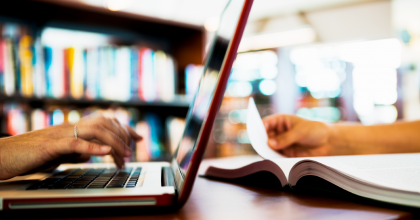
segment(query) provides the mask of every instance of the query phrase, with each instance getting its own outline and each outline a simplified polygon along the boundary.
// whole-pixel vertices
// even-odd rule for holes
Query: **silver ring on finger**
[[[77,125],[75,125],[74,128],[74,135],[77,140],[78,137],[77,132],[78,128],[77,130]]]

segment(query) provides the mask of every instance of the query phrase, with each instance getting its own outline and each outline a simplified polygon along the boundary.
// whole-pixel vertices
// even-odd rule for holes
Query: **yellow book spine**
[[[32,43],[32,39],[29,35],[25,35],[21,37],[19,44],[19,56],[21,64],[20,66],[21,76],[22,95],[26,97],[29,97],[33,95],[33,78],[32,73],[33,69],[32,66],[33,54],[31,48]]]

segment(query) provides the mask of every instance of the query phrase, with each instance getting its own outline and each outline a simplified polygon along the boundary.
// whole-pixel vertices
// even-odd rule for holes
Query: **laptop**
[[[127,163],[124,169],[119,170],[112,164],[64,164],[60,166],[52,173],[37,173],[30,175],[17,177],[4,181],[0,181],[0,209],[3,210],[100,207],[154,206],[178,208],[183,206],[191,193],[195,178],[207,144],[214,121],[222,100],[230,73],[252,4],[254,0],[230,0],[227,5],[221,17],[219,28],[216,33],[204,64],[204,69],[198,90],[190,106],[182,139],[170,162],[145,162]]]

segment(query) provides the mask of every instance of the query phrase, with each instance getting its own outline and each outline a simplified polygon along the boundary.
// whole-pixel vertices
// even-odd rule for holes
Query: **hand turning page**
[[[265,159],[272,159],[285,158],[281,154],[270,148],[267,143],[268,141],[268,136],[262,120],[259,114],[253,98],[250,98],[249,101],[247,113],[247,121],[246,126],[249,139],[254,149],[259,155]]]
[[[320,178],[354,195],[384,202],[416,207],[420,209],[420,153],[408,154],[338,156],[297,158],[286,158],[268,146],[268,136],[262,120],[257,110],[254,100],[250,98],[247,115],[247,130],[250,141],[255,151],[266,160],[250,159],[247,165],[246,160],[236,164],[233,157],[231,166],[222,167],[208,166],[204,176],[232,179],[244,177],[260,172],[268,172],[275,175],[280,182],[282,187],[289,186],[293,191],[299,188],[299,180],[306,176]],[[328,184],[320,184],[315,186],[309,186],[310,189],[321,188],[325,191],[334,191]]]

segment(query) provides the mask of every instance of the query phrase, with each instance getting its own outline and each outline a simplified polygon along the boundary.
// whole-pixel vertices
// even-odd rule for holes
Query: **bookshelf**
[[[34,108],[43,108],[49,105],[65,105],[69,106],[73,105],[82,108],[86,108],[90,106],[96,106],[105,108],[111,106],[134,107],[142,111],[153,111],[160,115],[167,115],[166,111],[170,108],[170,115],[177,117],[185,117],[189,107],[189,102],[182,96],[176,98],[172,101],[168,102],[161,101],[147,102],[139,100],[120,101],[106,100],[94,100],[82,99],[62,98],[60,99],[50,98],[24,97],[20,95],[11,95],[13,96],[0,95],[0,102],[11,101],[15,101],[25,103]]]
[[[178,83],[178,89],[183,93],[185,88],[183,74],[188,64],[201,64],[203,60],[205,43],[205,33],[203,27],[159,19],[135,14],[118,11],[110,11],[106,9],[88,5],[78,1],[30,0],[5,1],[0,8],[0,16],[1,20],[20,22],[28,24],[39,31],[46,26],[98,32],[123,38],[123,41],[118,43],[130,45],[140,40],[152,49],[160,49],[171,54],[177,62],[177,71],[179,74]]]
[[[40,109],[51,125],[56,109],[62,111],[58,116],[67,120],[69,111],[77,111],[82,117],[86,109],[93,108],[105,110],[121,108],[123,112],[131,113],[133,108],[137,113],[133,118],[148,122],[148,133],[152,133],[151,137],[146,139],[152,141],[158,140],[159,143],[152,143],[145,148],[154,148],[163,151],[160,153],[150,153],[153,149],[142,149],[143,153],[149,151],[150,157],[147,159],[163,159],[168,152],[169,139],[168,120],[185,117],[189,106],[189,100],[186,95],[185,72],[188,65],[201,65],[204,55],[205,33],[202,27],[159,19],[135,14],[116,11],[111,11],[107,9],[88,5],[78,1],[29,0],[5,1],[0,8],[0,23],[14,23],[28,27],[34,39],[40,38],[45,28],[54,28],[75,31],[98,33],[108,36],[110,45],[98,49],[99,52],[104,48],[112,53],[123,53],[128,54],[133,52],[140,54],[141,49],[146,48],[155,54],[159,54],[172,62],[174,78],[174,91],[170,98],[156,98],[146,99],[139,94],[128,92],[123,99],[98,96],[91,99],[84,94],[76,98],[71,91],[71,83],[65,81],[64,88],[70,84],[66,94],[58,96],[29,94],[25,94],[19,86],[12,94],[0,91],[0,105],[2,106],[1,129],[4,133],[9,127],[5,110],[16,108],[18,111],[17,115],[26,115],[27,127],[34,123],[32,119],[35,110]],[[71,47],[71,53],[65,48],[65,59],[71,59],[66,56],[76,54]],[[130,117],[130,124],[134,127],[147,127],[134,125]],[[153,136],[154,130],[158,130],[159,136]],[[88,49],[84,49],[83,54],[87,57]],[[44,69],[47,60],[42,60],[42,64]],[[69,67],[70,70],[67,77],[71,77],[72,71]],[[87,83],[83,81],[85,90]],[[129,60],[135,60],[131,56]],[[152,124],[158,128],[152,128]],[[46,51],[44,48],[44,59]],[[84,64],[87,69],[88,64]],[[128,79],[133,81],[133,77]]]

